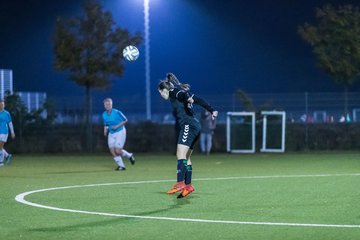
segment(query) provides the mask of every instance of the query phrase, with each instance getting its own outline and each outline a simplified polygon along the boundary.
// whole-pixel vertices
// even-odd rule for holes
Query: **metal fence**
[[[254,107],[258,110],[277,110],[286,112],[288,121],[295,122],[317,123],[322,122],[339,122],[343,121],[360,122],[360,92],[350,92],[346,95],[343,93],[310,93],[306,92],[304,93],[261,93],[247,94],[253,103]],[[58,97],[53,97],[49,96],[55,103],[57,115],[57,123],[80,123],[84,118],[84,96]],[[114,104],[114,108],[119,109],[128,117],[129,121],[136,122],[146,121],[146,105],[145,98],[141,95],[128,97],[120,96],[113,97]],[[226,112],[244,111],[245,110],[239,97],[235,94],[218,94],[214,95],[200,95],[205,99],[220,112],[218,122],[225,122],[226,118]],[[152,96],[151,111],[152,121],[160,123],[173,123],[174,120],[169,102],[162,100],[159,95]],[[93,95],[93,112],[92,119],[93,123],[101,123],[101,115],[104,110],[102,101],[104,96]],[[266,109],[261,108],[266,105]]]

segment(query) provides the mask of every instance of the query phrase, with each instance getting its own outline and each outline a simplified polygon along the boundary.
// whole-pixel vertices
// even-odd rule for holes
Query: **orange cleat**
[[[178,196],[177,198],[182,198],[187,196],[191,193],[195,191],[194,187],[190,184],[188,185],[186,185],[184,189],[182,191]]]
[[[168,190],[167,193],[168,194],[173,194],[179,191],[182,191],[185,187],[186,186],[184,182],[177,182],[177,183],[173,185],[172,189]]]

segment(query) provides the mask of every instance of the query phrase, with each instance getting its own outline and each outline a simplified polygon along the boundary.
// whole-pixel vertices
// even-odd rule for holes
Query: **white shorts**
[[[3,142],[7,142],[8,136],[8,134],[0,134],[0,141]]]
[[[113,133],[109,133],[108,136],[108,146],[110,149],[113,148],[120,148],[122,149],[125,143],[126,137],[126,130],[124,127],[121,131]]]

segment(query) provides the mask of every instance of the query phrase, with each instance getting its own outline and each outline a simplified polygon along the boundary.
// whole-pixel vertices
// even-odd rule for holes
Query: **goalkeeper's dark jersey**
[[[175,88],[169,92],[169,98],[171,102],[174,112],[179,120],[179,124],[180,128],[179,135],[177,143],[184,145],[189,146],[190,149],[193,149],[194,145],[198,138],[200,134],[201,127],[200,122],[196,119],[195,114],[193,108],[193,104],[194,104],[200,105],[208,111],[212,113],[214,110],[208,103],[201,98],[189,93],[189,92],[181,89]],[[188,100],[191,96],[194,101],[191,105]]]
[[[187,91],[177,88],[175,88],[169,92],[169,98],[170,100],[175,113],[179,120],[180,124],[186,123],[190,123],[194,120],[198,122],[198,121],[195,116],[195,114],[193,108],[193,104],[194,104],[202,106],[205,109],[211,113],[215,110],[204,100],[203,99],[192,94]],[[191,96],[192,97],[194,101],[192,105],[188,101],[188,100]]]

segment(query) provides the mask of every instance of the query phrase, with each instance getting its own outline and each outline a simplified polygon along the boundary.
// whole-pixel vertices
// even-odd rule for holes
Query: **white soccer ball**
[[[139,51],[135,46],[131,45],[128,46],[123,49],[123,54],[124,58],[131,62],[136,60],[139,56]]]

